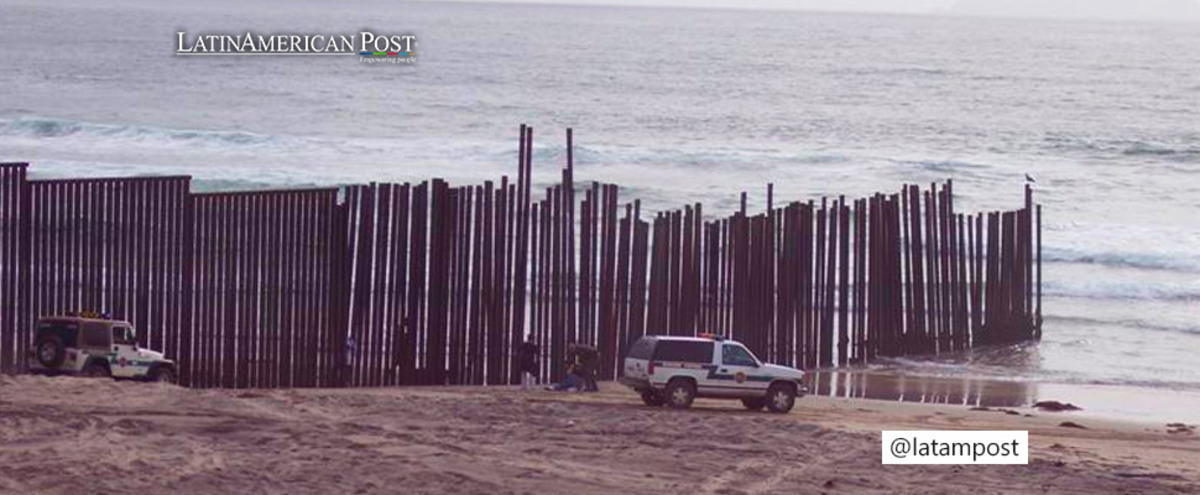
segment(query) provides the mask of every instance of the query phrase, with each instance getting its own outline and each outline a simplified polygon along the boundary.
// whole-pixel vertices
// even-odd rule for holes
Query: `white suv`
[[[128,322],[108,319],[95,314],[43,317],[38,320],[34,347],[28,353],[28,369],[30,373],[45,375],[77,375],[174,383],[176,378],[175,362],[164,358],[162,353],[139,347],[133,327]]]
[[[803,372],[794,368],[762,363],[741,343],[714,336],[688,337],[658,336],[645,336],[638,340],[630,349],[624,361],[624,372],[620,381],[639,393],[646,404],[652,406],[668,405],[673,408],[689,408],[695,397],[738,399],[750,410],[761,410],[764,406],[772,412],[783,413],[790,411],[797,396],[802,396],[807,390],[802,383]]]

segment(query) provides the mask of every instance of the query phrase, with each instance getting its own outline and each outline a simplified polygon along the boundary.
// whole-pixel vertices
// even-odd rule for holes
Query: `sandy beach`
[[[0,493],[64,493],[134,491],[197,493],[706,493],[1195,493],[1200,490],[1200,435],[1168,432],[1167,426],[1066,416],[1024,408],[973,410],[967,407],[808,396],[788,416],[745,412],[736,403],[700,400],[691,411],[646,408],[633,393],[609,382],[596,394],[566,394],[501,387],[271,390],[193,390],[172,386],[65,378],[0,376]],[[880,429],[1029,429],[1031,463],[1026,466],[880,466]],[[1063,421],[1073,421],[1086,428],[1062,427]]]

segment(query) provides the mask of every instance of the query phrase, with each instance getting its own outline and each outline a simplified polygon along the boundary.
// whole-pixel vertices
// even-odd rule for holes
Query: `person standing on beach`
[[[522,342],[518,348],[518,365],[521,372],[522,389],[529,390],[537,385],[538,373],[538,362],[539,346],[529,340],[528,335],[524,342]]]
[[[353,363],[356,351],[356,340],[351,334],[345,341],[342,363],[342,380],[343,386],[351,386],[352,382]]]

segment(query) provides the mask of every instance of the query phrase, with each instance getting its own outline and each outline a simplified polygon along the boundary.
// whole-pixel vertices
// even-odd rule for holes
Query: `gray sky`
[[[834,11],[920,13],[949,12],[973,15],[1070,18],[1088,18],[1118,20],[1171,20],[1200,19],[1200,0],[498,0],[508,2],[532,3],[625,5],[646,6],[747,8]]]
[[[928,12],[935,9],[944,8],[954,3],[954,0],[740,0],[651,0],[645,1],[629,0],[567,0],[562,3],[593,3],[642,5],[687,6],[786,9],[813,10],[895,12]]]
[[[953,4],[955,0],[495,0],[500,2],[523,3],[579,4],[690,7],[702,7],[778,9],[845,11],[888,12],[922,13],[944,8]],[[488,0],[464,0],[468,1],[490,1]]]

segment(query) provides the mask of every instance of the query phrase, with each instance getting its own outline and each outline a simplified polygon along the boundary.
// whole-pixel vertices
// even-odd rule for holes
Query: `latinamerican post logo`
[[[412,34],[378,34],[367,30],[356,34],[258,34],[248,31],[243,34],[217,34],[205,33],[190,35],[185,31],[178,31],[175,56],[357,56],[362,63],[416,63],[417,37]]]

